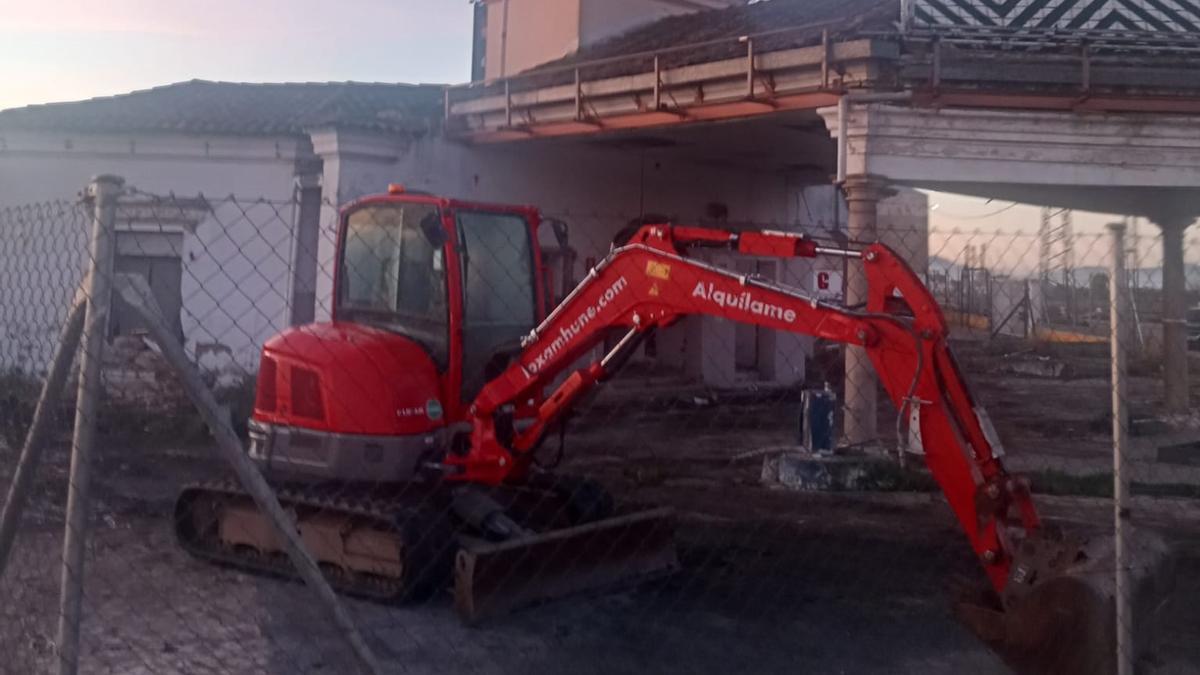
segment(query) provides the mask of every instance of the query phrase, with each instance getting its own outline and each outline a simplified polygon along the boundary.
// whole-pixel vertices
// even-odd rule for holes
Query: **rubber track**
[[[194,523],[190,516],[182,517],[180,511],[206,498],[254,501],[234,480],[217,480],[184,485],[175,507],[175,532],[180,545],[193,556],[220,564],[252,572],[297,580],[301,580],[285,553],[269,554],[236,551],[222,545],[217,536],[211,536],[205,541],[195,541],[181,532],[180,523]],[[318,510],[323,513],[340,512],[349,517],[374,521],[384,530],[402,540],[404,525],[419,517],[436,518],[438,514],[398,499],[355,499],[321,494],[321,489],[276,486],[276,496],[286,511],[295,508]],[[326,577],[336,591],[350,595],[383,602],[402,601],[418,590],[415,583],[409,583],[410,570],[426,570],[439,563],[432,555],[423,559],[419,552],[429,547],[415,546],[410,542],[397,541],[404,546],[404,578],[398,579],[348,573],[338,568],[322,566]]]

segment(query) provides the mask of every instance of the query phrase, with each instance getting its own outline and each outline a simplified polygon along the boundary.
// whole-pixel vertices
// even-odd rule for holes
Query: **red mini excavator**
[[[676,567],[669,510],[623,513],[595,481],[557,475],[539,463],[539,447],[559,430],[567,413],[598,384],[611,377],[648,335],[695,313],[843,342],[864,349],[901,416],[904,437],[918,443],[999,600],[997,610],[1025,624],[1053,609],[1057,623],[1086,619],[1070,613],[1096,604],[1091,590],[1067,574],[1082,550],[1044,532],[1026,481],[1005,471],[1002,448],[983,410],[975,403],[949,350],[947,325],[937,302],[905,262],[882,244],[832,249],[793,233],[645,225],[630,234],[552,309],[539,235],[542,220],[537,210],[446,199],[397,189],[352,203],[341,212],[332,321],[286,330],[263,347],[249,453],[275,483],[282,503],[295,517],[300,534],[337,589],[379,599],[408,598],[443,587],[453,575],[457,606],[467,619],[530,602]],[[182,545],[198,556],[267,573],[288,574],[283,547],[249,498],[230,482],[186,487],[176,504],[177,532]],[[786,258],[832,256],[861,260],[869,286],[867,305],[853,309],[827,304],[793,288],[718,268],[688,256],[695,248],[717,248],[747,256]],[[616,331],[611,349],[592,364],[582,360]],[[1037,599],[1049,588],[1053,608]]]

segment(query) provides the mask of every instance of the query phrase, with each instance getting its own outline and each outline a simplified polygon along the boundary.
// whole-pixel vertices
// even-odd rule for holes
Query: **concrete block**
[[[1167,445],[1157,447],[1157,461],[1164,463],[1196,466],[1200,466],[1200,440],[1191,440],[1184,442],[1179,442]]]
[[[764,485],[807,491],[841,491],[894,490],[899,489],[911,482],[911,478],[890,458],[863,454],[820,456],[805,452],[789,452],[765,457],[763,461],[761,479]]]
[[[1065,374],[1066,363],[1055,359],[1030,355],[1022,355],[1009,358],[1006,362],[1007,369],[1011,372],[1020,375],[1048,378],[1060,378]]]

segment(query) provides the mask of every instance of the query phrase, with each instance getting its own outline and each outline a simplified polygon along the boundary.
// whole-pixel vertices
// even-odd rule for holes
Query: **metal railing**
[[[540,86],[574,84],[576,93],[576,107],[579,119],[583,119],[584,103],[583,83],[589,79],[589,74],[607,68],[610,75],[652,74],[655,83],[653,96],[656,110],[662,107],[663,71],[668,68],[689,64],[689,56],[708,50],[726,49],[707,60],[720,60],[743,57],[746,62],[747,95],[753,96],[755,84],[755,53],[762,53],[763,44],[770,44],[773,50],[780,48],[780,42],[796,39],[792,47],[822,45],[824,49],[821,66],[822,82],[829,84],[831,31],[844,24],[844,20],[830,20],[671,46],[662,48],[537,68],[499,78],[448,86],[444,92],[444,108],[447,119],[453,116],[454,103],[488,94],[505,96],[505,115],[511,126],[513,93]],[[806,36],[812,39],[804,39],[797,36]]]

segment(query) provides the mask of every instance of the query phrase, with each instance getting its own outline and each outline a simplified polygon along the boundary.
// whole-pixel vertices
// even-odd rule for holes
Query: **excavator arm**
[[[523,342],[523,348],[508,368],[485,386],[471,406],[472,429],[468,451],[446,459],[457,471],[451,479],[491,485],[520,480],[530,468],[534,450],[550,428],[598,383],[612,376],[645,335],[689,315],[704,315],[837,341],[864,350],[900,414],[899,430],[907,441],[923,449],[929,469],[945,495],[994,587],[1007,604],[1036,582],[1038,561],[1017,561],[1020,542],[1034,535],[1041,526],[1025,480],[1007,473],[1002,463],[1003,451],[984,412],[975,403],[949,349],[947,325],[937,302],[907,264],[885,245],[873,244],[859,250],[825,248],[797,234],[766,231],[742,232],[648,224],[594,268],[587,277]],[[834,256],[862,259],[869,291],[865,308],[848,308],[828,304],[787,286],[725,270],[686,255],[695,248],[719,248],[743,255],[780,258]],[[606,338],[613,327],[627,329],[623,339],[601,359],[573,371],[542,400],[542,392]],[[511,425],[513,409],[537,404],[533,423],[517,432]]]

